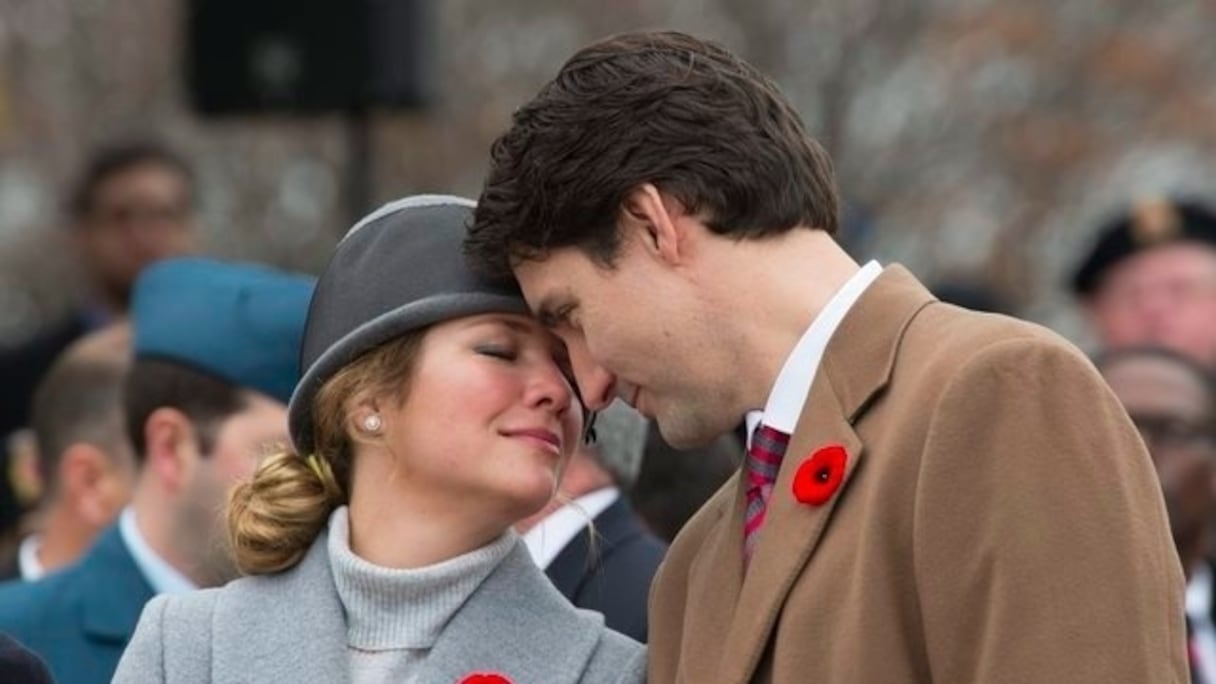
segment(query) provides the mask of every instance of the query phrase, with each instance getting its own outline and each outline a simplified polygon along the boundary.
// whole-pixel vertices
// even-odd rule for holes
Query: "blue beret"
[[[161,260],[144,270],[134,286],[131,308],[135,357],[162,359],[177,362],[218,377],[237,386],[255,390],[286,403],[290,397],[298,377],[301,339],[315,280],[309,277],[254,265],[193,258]]]

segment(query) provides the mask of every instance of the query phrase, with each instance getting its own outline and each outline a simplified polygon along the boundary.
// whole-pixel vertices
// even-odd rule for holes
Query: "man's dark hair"
[[[137,463],[142,463],[146,454],[145,425],[150,415],[159,408],[171,408],[179,410],[190,419],[196,432],[201,452],[206,454],[214,449],[217,430],[224,420],[246,408],[248,404],[248,393],[243,389],[209,374],[173,361],[145,358],[136,360],[128,376],[125,394],[127,432],[133,446]]]
[[[623,199],[641,184],[650,183],[702,217],[713,232],[738,238],[754,238],[781,233],[799,225],[836,232],[839,205],[832,167],[826,152],[806,133],[802,121],[775,84],[756,69],[714,43],[676,32],[629,33],[604,39],[577,52],[533,100],[514,113],[511,128],[493,143],[490,168],[465,249],[478,270],[504,276],[518,260],[541,257],[551,249],[576,246],[602,265],[611,266],[620,246],[616,224]]]
[[[75,358],[68,356],[58,361],[39,384],[32,401],[31,425],[38,453],[38,468],[46,491],[52,495],[56,490],[58,469],[63,452],[72,444],[86,442],[95,446],[114,459],[126,436],[123,430],[122,403],[124,381],[128,367],[124,358]]]
[[[97,189],[109,178],[137,167],[152,165],[163,167],[179,175],[183,181],[187,194],[188,207],[193,208],[195,201],[195,174],[184,158],[160,143],[141,140],[116,143],[99,149],[87,162],[68,199],[67,210],[73,218],[80,219],[88,215],[95,205]]]

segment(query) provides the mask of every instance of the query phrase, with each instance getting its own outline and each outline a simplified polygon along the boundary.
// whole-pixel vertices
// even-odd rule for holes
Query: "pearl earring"
[[[382,426],[382,418],[377,414],[368,414],[363,420],[362,425],[365,431],[372,433],[379,432]]]

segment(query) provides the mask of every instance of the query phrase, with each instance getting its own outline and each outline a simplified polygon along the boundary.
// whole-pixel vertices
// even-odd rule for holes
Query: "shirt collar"
[[[1193,620],[1200,619],[1205,621],[1210,620],[1209,612],[1212,602],[1213,578],[1210,566],[1205,562],[1199,562],[1191,570],[1191,577],[1186,590],[1186,612]]]
[[[529,552],[537,566],[543,569],[547,568],[566,546],[600,514],[621,497],[617,487],[606,487],[582,496],[554,511],[526,532],[522,537]]]
[[[751,411],[746,415],[748,448],[750,448],[751,436],[760,422],[788,434],[792,434],[801,415],[808,394],[829,341],[850,309],[882,272],[882,267],[877,261],[871,260],[846,281],[812,322],[788,356],[775,382],[763,411]]]
[[[18,567],[21,578],[25,581],[34,581],[44,576],[46,570],[38,559],[37,552],[41,544],[41,535],[31,534],[21,541],[18,551]]]
[[[132,556],[135,563],[156,594],[169,594],[189,592],[198,589],[196,584],[162,558],[149,546],[139,530],[133,508],[129,506],[122,511],[119,521],[119,529],[123,542]]]

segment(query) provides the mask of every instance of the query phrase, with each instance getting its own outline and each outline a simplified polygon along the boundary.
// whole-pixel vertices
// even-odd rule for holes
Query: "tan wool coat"
[[[864,293],[831,339],[779,473],[755,553],[745,574],[741,561],[744,485],[738,474],[680,532],[655,580],[650,598],[650,682],[660,683],[887,684],[909,682],[960,684],[1170,684],[1188,681],[1183,608],[1184,583],[1152,465],[1132,423],[1089,362],[1075,348],[1041,327],[1003,317],[969,312],[937,301],[905,269],[890,266]],[[797,467],[820,447],[836,444],[848,452],[844,481],[828,501],[818,506],[798,502],[791,489]]]

